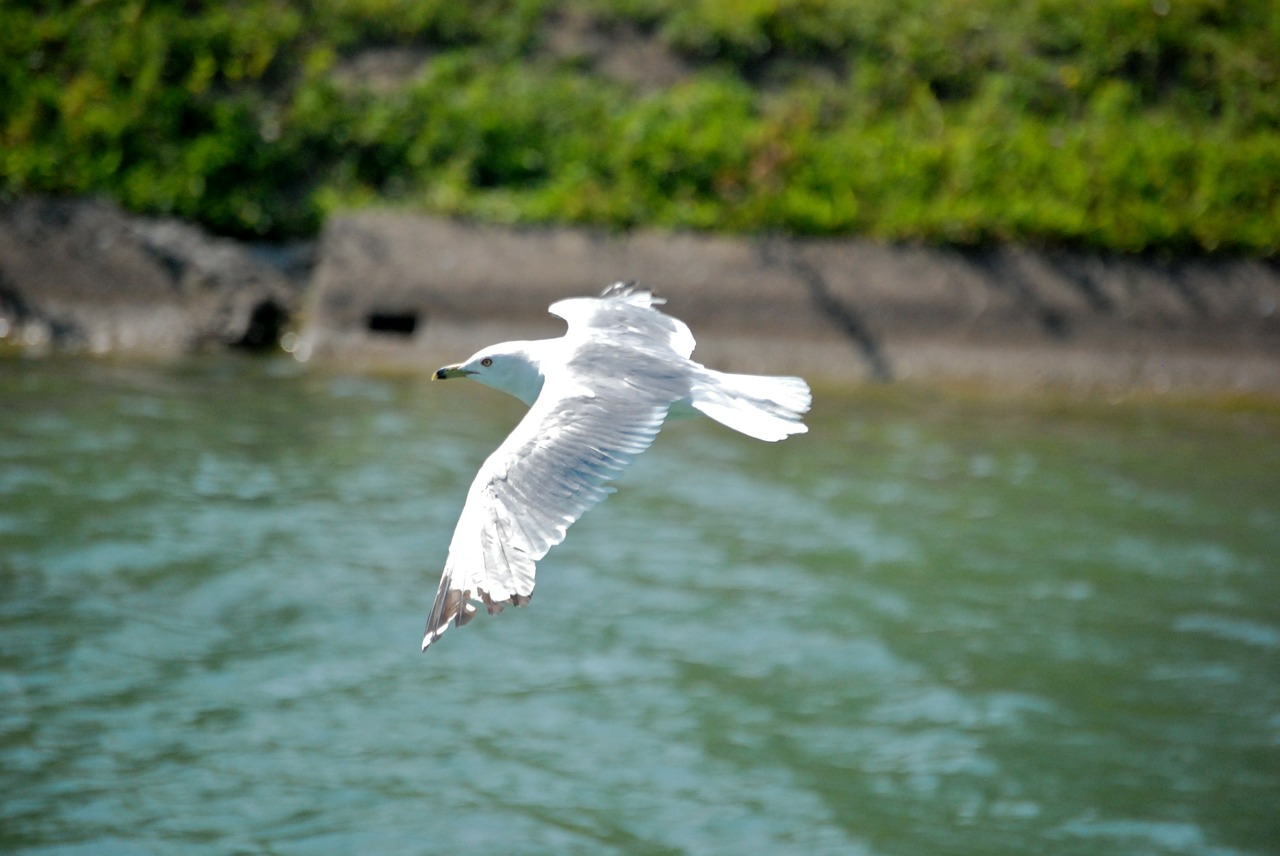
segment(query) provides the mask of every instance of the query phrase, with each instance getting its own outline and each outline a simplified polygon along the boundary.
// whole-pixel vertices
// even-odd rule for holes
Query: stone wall
[[[745,371],[799,372],[838,379],[972,379],[998,383],[1280,390],[1280,270],[1274,262],[1236,259],[1158,259],[1007,247],[970,251],[834,239],[740,238],[646,231],[617,234],[574,228],[511,228],[375,210],[333,217],[314,247],[267,248],[216,238],[179,221],[133,217],[106,202],[33,199],[0,208],[0,340],[31,347],[176,353],[211,345],[275,346],[285,331],[285,348],[304,358],[431,368],[501,339],[558,335],[564,325],[545,311],[550,302],[567,296],[593,294],[617,279],[638,279],[668,299],[667,310],[689,322],[699,340],[698,357],[711,365]]]
[[[621,235],[567,228],[503,228],[397,213],[367,212],[333,218],[321,237],[309,298],[305,337],[316,353],[370,353],[427,362],[450,348],[457,359],[499,337],[557,335],[562,323],[546,315],[547,304],[566,295],[589,294],[618,279],[638,279],[668,298],[667,310],[689,322],[700,341],[699,353],[743,370],[815,371],[842,377],[964,377],[996,381],[1215,386],[1280,389],[1280,270],[1264,261],[1225,259],[1166,260],[1007,248],[973,251],[879,244],[858,239],[804,240],[735,238],[639,231]]]

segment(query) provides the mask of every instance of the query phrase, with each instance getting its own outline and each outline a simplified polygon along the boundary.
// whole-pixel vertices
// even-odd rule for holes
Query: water
[[[56,854],[241,853],[300,854],[1256,854],[1280,852],[1280,421],[1274,408],[988,399],[899,389],[819,392],[810,435],[774,445],[752,442],[706,422],[671,425],[622,482],[622,491],[583,519],[542,564],[533,605],[451,631],[425,656],[416,650],[453,524],[472,473],[518,416],[519,406],[475,386],[305,370],[290,363],[217,359],[162,365],[48,361],[0,363],[0,852]]]

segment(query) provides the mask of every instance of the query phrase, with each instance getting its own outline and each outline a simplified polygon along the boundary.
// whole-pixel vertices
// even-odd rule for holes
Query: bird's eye
[[[490,367],[493,363],[492,358],[486,357],[479,362],[484,367]]]

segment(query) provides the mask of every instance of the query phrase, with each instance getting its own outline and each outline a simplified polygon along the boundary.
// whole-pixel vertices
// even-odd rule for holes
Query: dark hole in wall
[[[0,319],[7,319],[13,322],[15,326],[25,322],[32,314],[21,294],[15,288],[11,288],[5,279],[4,274],[0,270]]]
[[[1069,332],[1069,321],[1066,315],[1059,311],[1051,308],[1042,308],[1040,312],[1040,324],[1047,334],[1056,338],[1065,338]]]
[[[417,312],[411,311],[399,312],[377,311],[369,314],[366,319],[366,327],[369,332],[379,334],[409,337],[413,335],[417,329],[419,318]]]
[[[268,299],[257,304],[254,308],[242,337],[234,343],[236,347],[252,350],[263,350],[275,347],[278,343],[288,318],[288,312],[273,300]]]

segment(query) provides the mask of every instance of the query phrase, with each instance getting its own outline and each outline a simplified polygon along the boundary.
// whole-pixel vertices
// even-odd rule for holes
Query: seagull
[[[743,434],[769,442],[808,431],[801,419],[811,406],[811,390],[802,378],[722,373],[689,359],[696,341],[685,323],[653,307],[666,302],[633,282],[618,282],[604,290],[599,298],[579,297],[554,302],[548,310],[568,323],[562,338],[507,342],[486,347],[462,363],[438,368],[433,379],[468,378],[518,398],[530,408],[505,441],[484,462],[469,489],[451,543],[422,644],[423,652],[454,623],[462,627],[476,614],[479,603],[494,615],[508,605],[523,607],[531,601],[537,561],[563,540],[570,525],[614,490],[606,485],[653,443],[666,417],[703,414]]]

